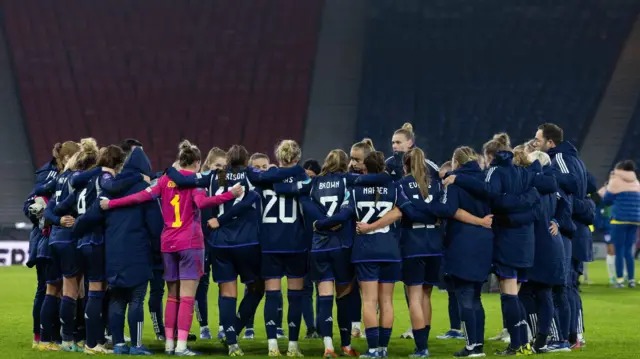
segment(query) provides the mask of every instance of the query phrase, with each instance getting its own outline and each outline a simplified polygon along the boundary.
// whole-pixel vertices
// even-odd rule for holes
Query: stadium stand
[[[448,159],[456,145],[466,144],[479,148],[495,131],[506,130],[516,143],[532,137],[538,124],[550,121],[571,129],[567,134],[569,140],[580,146],[631,26],[638,13],[638,3],[630,0],[564,1],[542,1],[538,2],[473,0],[419,1],[372,0],[373,6],[368,24],[358,118],[357,133],[371,138],[384,151],[390,150],[389,134],[406,122],[412,122],[418,135],[418,145],[426,149],[428,156],[440,162]]]
[[[134,137],[143,142],[155,168],[173,162],[178,141],[187,137],[206,151],[214,145],[225,148],[235,143],[243,143],[252,151],[272,151],[273,143],[282,138],[302,139],[302,135],[323,0],[241,1],[227,0],[157,1],[110,1],[90,2],[79,0],[56,2],[40,0],[5,1],[4,17],[22,104],[36,165],[49,159],[52,146],[57,141],[92,136],[102,144],[119,142],[126,137]]]
[[[640,164],[640,144],[637,142],[640,138],[640,100],[630,121],[616,158],[616,162],[623,160],[630,159],[634,160],[636,164]],[[612,163],[612,168],[616,164]]]

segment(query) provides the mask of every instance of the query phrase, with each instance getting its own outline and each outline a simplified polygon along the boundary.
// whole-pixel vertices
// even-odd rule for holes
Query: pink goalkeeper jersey
[[[217,196],[207,197],[205,190],[198,188],[180,188],[164,174],[154,186],[149,187],[143,191],[122,198],[109,200],[109,208],[114,208],[132,205],[148,201],[160,197],[164,226],[161,238],[161,252],[175,252],[190,249],[204,249],[204,242],[200,216],[200,208],[207,208],[219,205],[234,198],[230,191]],[[193,175],[192,171],[180,170],[183,175]]]

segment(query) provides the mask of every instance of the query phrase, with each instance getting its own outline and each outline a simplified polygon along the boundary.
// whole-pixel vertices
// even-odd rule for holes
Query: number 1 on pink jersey
[[[174,210],[175,221],[172,223],[172,227],[175,228],[181,227],[182,225],[180,209],[180,204],[179,202],[180,198],[179,194],[176,194],[173,198],[170,203],[173,206]]]

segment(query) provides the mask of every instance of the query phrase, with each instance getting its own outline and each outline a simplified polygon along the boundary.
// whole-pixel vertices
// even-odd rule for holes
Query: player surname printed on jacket
[[[378,193],[384,195],[388,194],[388,188],[386,187],[366,187],[362,190],[364,195],[372,195]]]

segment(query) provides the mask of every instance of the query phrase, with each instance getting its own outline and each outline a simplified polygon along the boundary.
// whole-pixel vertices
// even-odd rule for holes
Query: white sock
[[[219,327],[219,332],[221,332],[225,329],[224,328],[221,324]]]
[[[325,336],[327,337],[323,337],[324,344],[325,348],[325,350],[329,350],[333,351],[334,349],[332,339],[332,337]]]
[[[360,330],[361,328],[361,322],[353,322],[352,325],[352,330],[355,329]]]
[[[277,339],[268,339],[268,347],[269,351],[276,350],[278,350],[278,344]]]
[[[583,266],[583,272],[582,274],[583,278],[583,282],[589,282],[588,275],[588,267],[587,263],[584,263]]]
[[[616,278],[615,261],[615,255],[611,255],[607,254],[606,257],[606,264],[609,278],[611,279],[615,279]]]
[[[210,329],[209,328],[208,326],[202,326],[200,329],[201,334],[203,331]]]
[[[296,341],[289,341],[288,348],[289,351],[297,351],[298,349],[298,342]]]
[[[72,341],[62,341],[62,346],[71,346],[75,343]]]
[[[238,350],[239,349],[239,345],[237,344],[231,344],[233,345],[229,345],[229,353],[231,353]]]
[[[178,352],[182,352],[186,350],[187,348],[187,341],[185,340],[178,340],[177,342],[176,349],[174,349]]]
[[[165,351],[174,351],[175,349],[175,341],[173,340],[166,340],[165,345]]]

